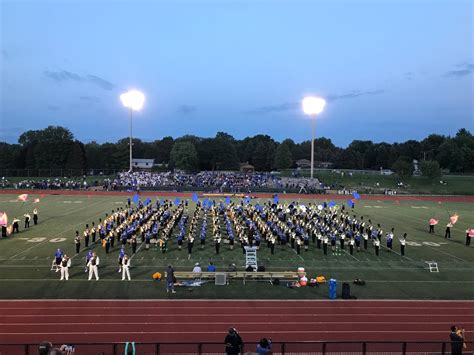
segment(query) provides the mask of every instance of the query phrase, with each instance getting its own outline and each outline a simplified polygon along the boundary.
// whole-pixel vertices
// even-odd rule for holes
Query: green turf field
[[[176,238],[169,243],[169,251],[165,254],[153,248],[147,251],[139,245],[138,252],[132,259],[131,282],[121,281],[121,275],[117,271],[118,244],[107,256],[98,244],[91,246],[101,258],[100,281],[88,281],[84,269],[85,250],[76,256],[73,241],[76,229],[82,232],[86,224],[104,217],[105,213],[125,204],[125,197],[102,197],[44,196],[38,204],[17,202],[16,195],[0,195],[0,210],[7,212],[10,220],[32,210],[35,205],[39,210],[40,224],[25,231],[20,223],[20,233],[5,239],[0,239],[0,298],[166,298],[165,283],[152,281],[151,274],[157,271],[164,272],[167,264],[171,263],[177,270],[190,271],[197,260],[204,268],[211,259],[220,271],[233,261],[242,271],[245,259],[240,247],[230,251],[224,242],[217,258],[210,237],[206,249],[202,251],[196,242],[191,260],[187,260],[187,250],[177,250]],[[283,249],[277,245],[275,255],[271,256],[265,245],[258,251],[258,260],[264,263],[267,270],[295,270],[300,266],[305,267],[309,276],[323,275],[338,279],[339,289],[342,282],[360,278],[367,281],[367,286],[352,286],[352,293],[359,298],[426,299],[474,299],[474,244],[469,247],[464,246],[466,228],[474,228],[474,205],[467,203],[443,203],[407,201],[397,204],[392,201],[359,201],[355,209],[355,213],[382,225],[385,231],[395,227],[394,251],[390,252],[383,248],[377,258],[370,242],[368,251],[354,252],[353,257],[346,251],[338,251],[335,256],[329,251],[327,257],[310,242],[310,251],[298,255],[288,246]],[[273,286],[265,282],[248,282],[245,286],[239,281],[234,281],[228,286],[218,286],[206,284],[199,288],[179,288],[173,298],[328,298],[328,291],[325,285],[315,288],[288,289],[284,285]],[[73,258],[69,281],[59,282],[59,274],[50,270],[54,252],[59,247]],[[444,227],[453,211],[461,217],[452,230],[452,240],[444,240]],[[398,239],[404,231],[408,233],[406,257],[400,257]],[[440,219],[435,235],[427,234],[428,220],[431,216]],[[437,260],[440,273],[429,273],[425,261]],[[191,215],[195,205],[191,203],[188,210]],[[224,240],[226,236],[225,228],[222,228]]]

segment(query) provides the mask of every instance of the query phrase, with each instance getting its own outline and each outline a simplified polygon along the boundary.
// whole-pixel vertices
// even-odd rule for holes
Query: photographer
[[[451,329],[450,337],[451,343],[451,354],[454,355],[462,355],[462,351],[465,347],[464,338],[464,329],[459,329],[455,326],[452,326]]]
[[[262,338],[257,346],[256,350],[257,354],[262,355],[270,355],[272,354],[271,345],[271,339]]]
[[[235,328],[230,328],[225,338],[225,351],[227,355],[237,355],[241,353],[243,345],[243,341],[238,332]]]

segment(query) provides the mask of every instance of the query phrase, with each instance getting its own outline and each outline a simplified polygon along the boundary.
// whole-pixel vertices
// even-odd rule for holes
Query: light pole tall
[[[322,112],[327,102],[323,98],[317,97],[305,97],[302,102],[303,110],[305,114],[309,115],[312,122],[311,149],[311,167],[310,176],[313,180],[314,162],[314,144],[315,124],[316,118],[318,114]]]
[[[131,90],[127,92],[120,95],[121,100],[123,105],[129,109],[129,124],[130,128],[129,147],[129,171],[131,172],[133,168],[132,163],[133,153],[132,130],[132,112],[133,110],[137,111],[141,110],[145,102],[145,98],[144,94],[139,91],[135,90]]]

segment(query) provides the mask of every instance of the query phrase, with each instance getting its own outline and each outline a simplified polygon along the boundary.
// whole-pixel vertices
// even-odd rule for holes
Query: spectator
[[[451,354],[454,355],[462,355],[462,353],[464,345],[464,329],[459,329],[455,326],[452,326],[451,329],[450,337],[451,343]]]
[[[241,353],[243,345],[243,341],[238,332],[235,328],[230,328],[225,338],[225,351],[227,355],[237,355]]]
[[[47,355],[49,354],[52,347],[52,345],[51,343],[47,341],[44,341],[40,343],[38,349],[38,354],[41,355]]]
[[[259,355],[270,355],[272,354],[271,347],[271,339],[262,338],[257,346],[256,351]]]
[[[199,262],[195,263],[195,265],[192,271],[192,272],[197,273],[201,273],[202,271],[202,270],[199,263],[197,263]]]
[[[213,262],[209,262],[209,264],[207,268],[207,272],[214,272],[216,271],[216,267],[213,264]]]

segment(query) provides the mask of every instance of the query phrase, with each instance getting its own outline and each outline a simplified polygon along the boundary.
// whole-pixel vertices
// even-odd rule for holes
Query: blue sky
[[[345,146],[355,139],[392,142],[424,138],[428,133],[453,134],[462,126],[474,131],[473,90],[473,0],[408,0],[362,1],[354,0],[300,1],[296,0],[186,1],[81,1],[1,0],[0,108],[0,140],[15,142],[20,133],[29,129],[40,129],[52,124],[68,127],[81,141],[114,141],[128,135],[128,115],[119,100],[120,93],[129,88],[140,88],[147,96],[144,109],[134,116],[134,135],[144,140],[187,134],[214,136],[217,131],[225,131],[238,138],[263,133],[280,140],[288,137],[300,142],[310,138],[310,121],[301,113],[300,102],[306,94],[318,94],[328,99],[326,110],[317,118],[316,135],[331,138],[337,145]]]

